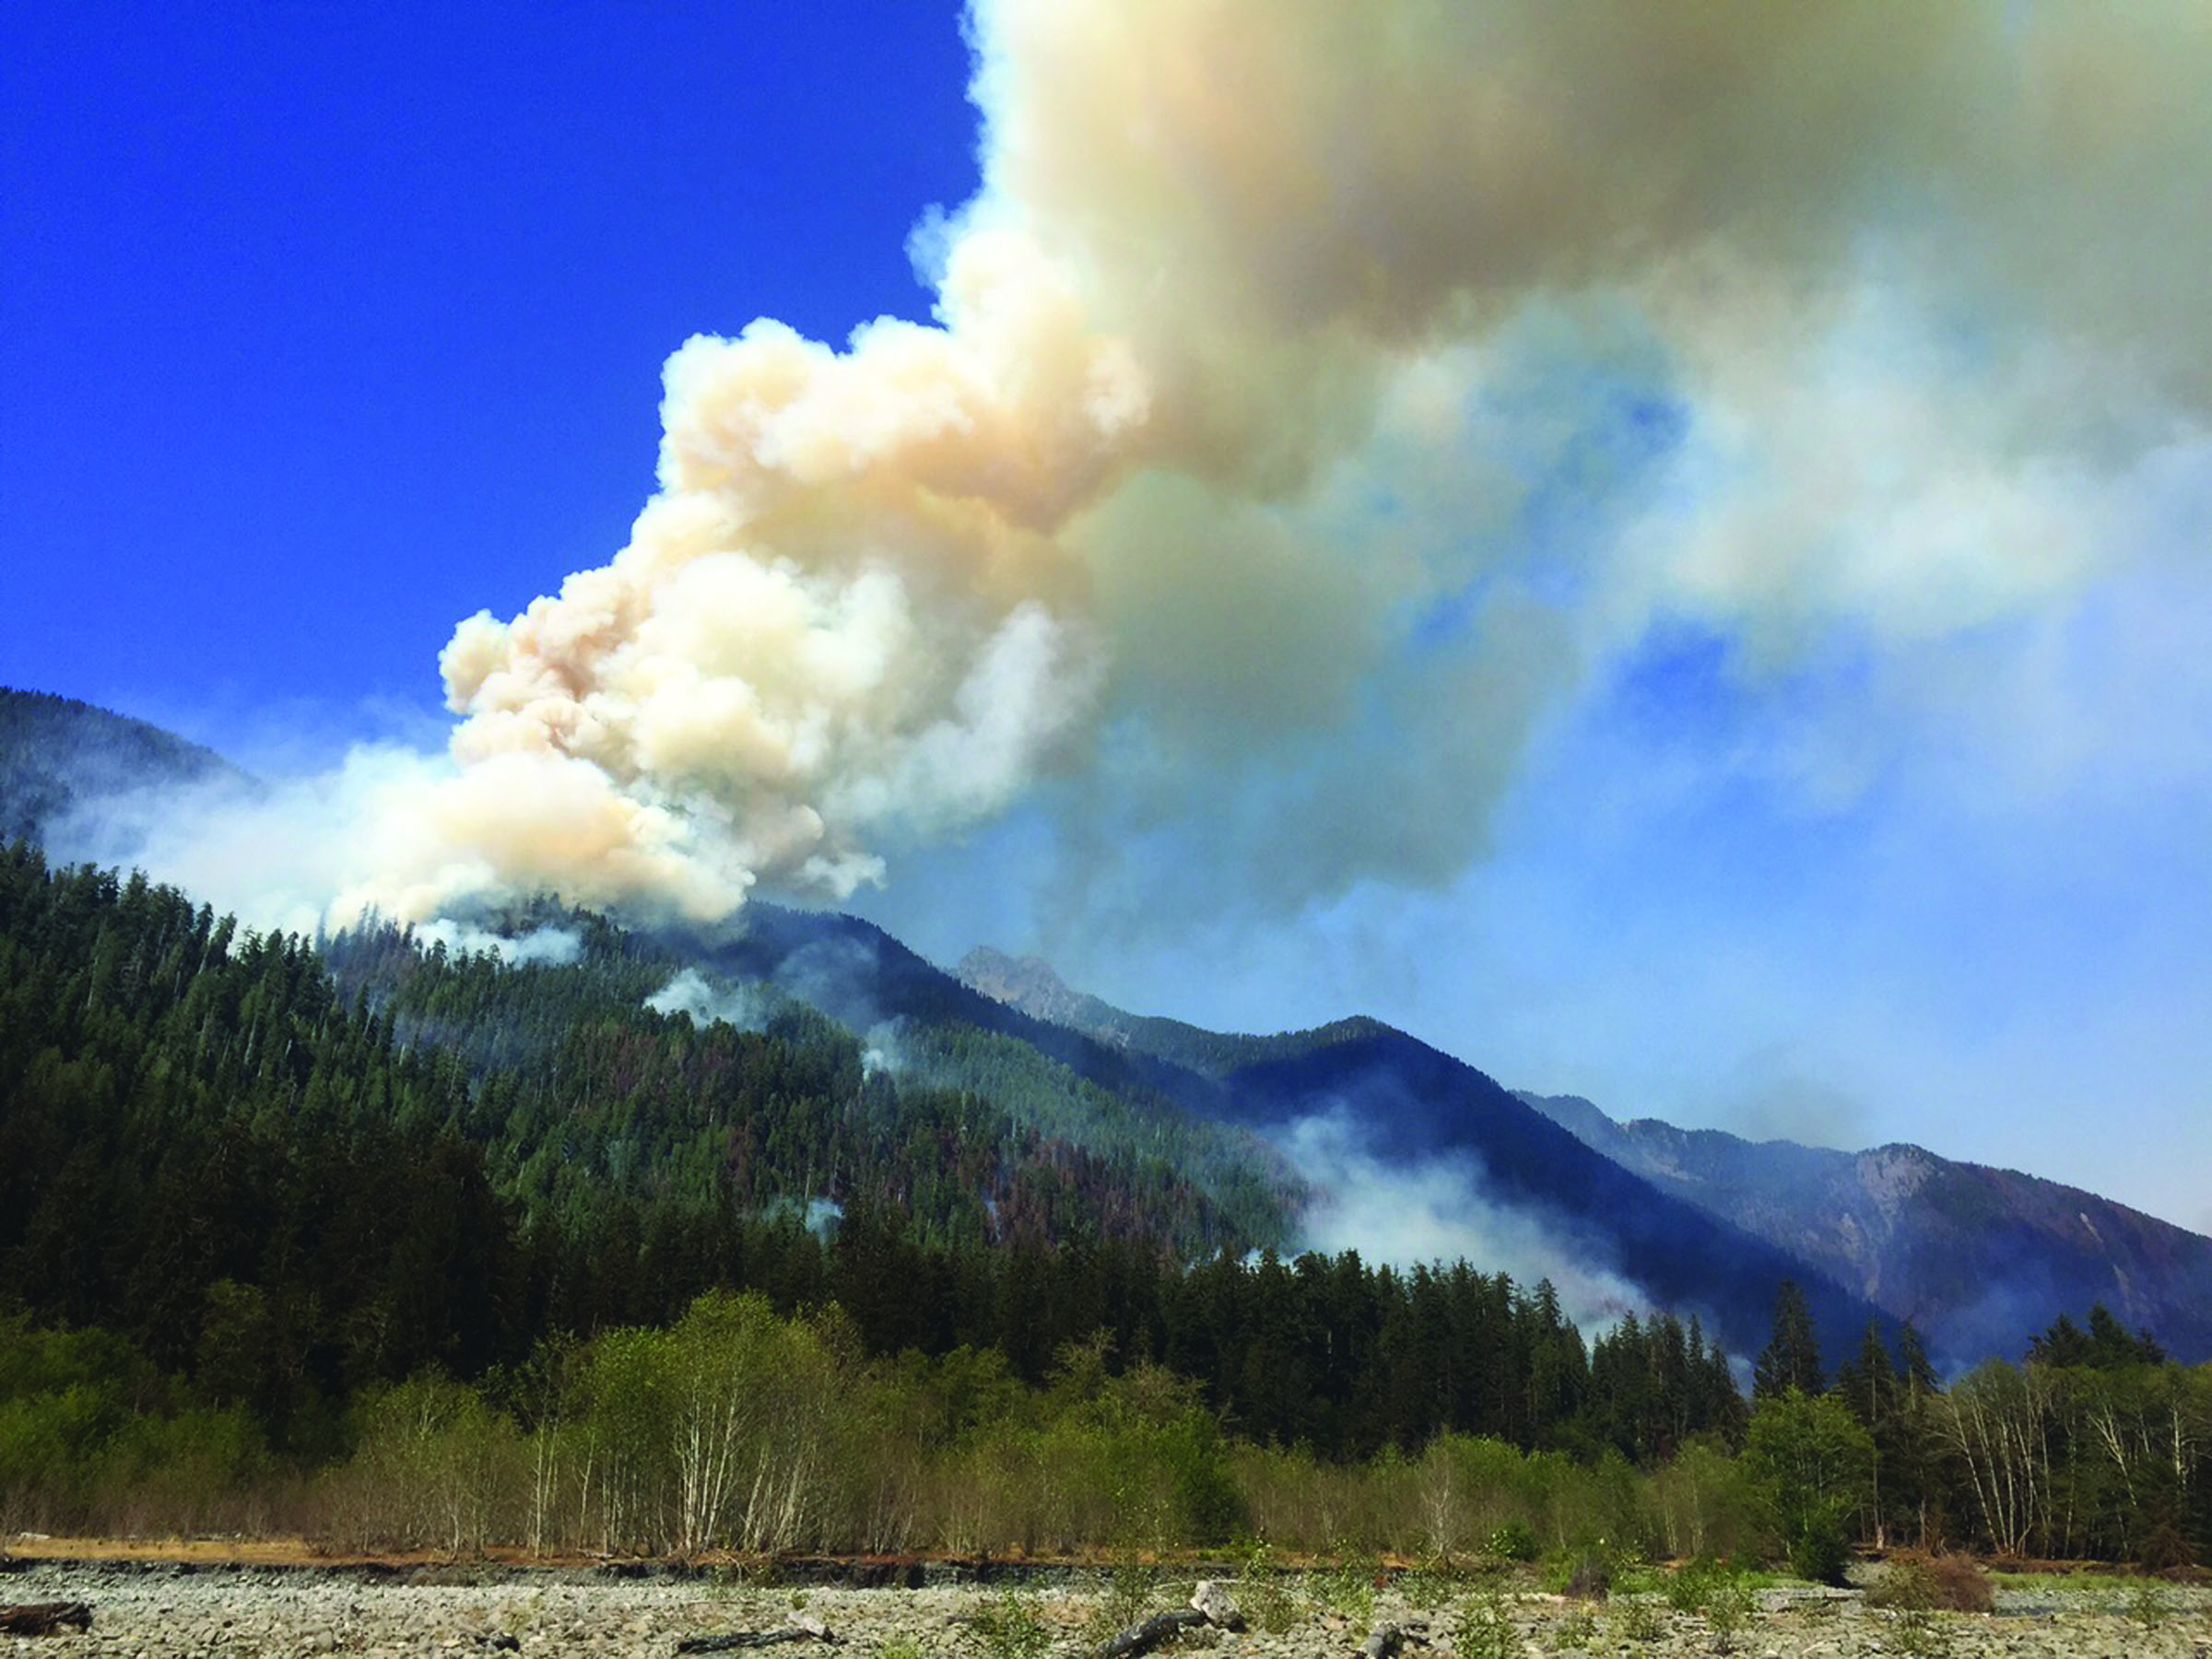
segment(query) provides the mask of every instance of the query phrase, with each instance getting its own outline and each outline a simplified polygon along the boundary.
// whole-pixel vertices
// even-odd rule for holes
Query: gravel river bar
[[[7,1638],[0,1653],[58,1659],[97,1654],[133,1659],[276,1659],[331,1653],[381,1659],[465,1659],[505,1653],[674,1659],[685,1640],[741,1631],[794,1631],[777,1659],[830,1658],[830,1644],[798,1629],[823,1626],[852,1659],[1082,1659],[1129,1609],[1110,1605],[1106,1580],[1071,1572],[1019,1590],[947,1583],[914,1588],[770,1588],[697,1576],[617,1576],[589,1569],[279,1567],[233,1562],[14,1560],[0,1576],[0,1604],[85,1603],[92,1612],[88,1632]],[[1652,1601],[1579,1604],[1531,1594],[1509,1594],[1481,1609],[1504,1615],[1512,1630],[1464,1623],[1468,1600],[1415,1607],[1394,1587],[1375,1594],[1371,1610],[1331,1611],[1297,1596],[1296,1616],[1282,1632],[1198,1628],[1161,1651],[1226,1659],[1357,1659],[1373,1631],[1394,1624],[1406,1632],[1401,1659],[1496,1659],[1500,1653],[1688,1656],[1726,1653],[1756,1659],[1844,1659],[1922,1655],[1936,1659],[2212,1659],[2212,1592],[2099,1579],[2047,1590],[2002,1593],[1994,1615],[1939,1614],[1904,1621],[1851,1596],[1770,1591],[1735,1630]],[[1164,1577],[1147,1611],[1177,1606],[1192,1583]],[[1224,1586],[1249,1607],[1259,1598],[1230,1579]]]

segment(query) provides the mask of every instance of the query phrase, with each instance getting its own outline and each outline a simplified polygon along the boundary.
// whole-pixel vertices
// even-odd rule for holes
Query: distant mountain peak
[[[1034,1018],[1078,1032],[1103,1044],[1182,1067],[1215,1080],[1245,1066],[1338,1043],[1406,1035],[1370,1016],[1351,1016],[1318,1027],[1267,1035],[1218,1032],[1169,1018],[1131,1013],[1095,995],[1072,989],[1048,963],[1031,955],[1017,958],[987,946],[969,951],[954,972],[969,988]]]
[[[2018,1349],[2019,1333],[2102,1300],[2178,1354],[2212,1354],[2212,1314],[2204,1291],[2212,1282],[2212,1241],[2092,1194],[2025,1173],[1953,1160],[1907,1142],[1852,1152],[1777,1141],[1754,1142],[1714,1129],[1688,1130],[1653,1118],[1617,1122],[1586,1100],[1523,1092],[1520,1098],[1591,1147],[1701,1209],[1821,1267],[1896,1317],[1913,1319],[1936,1351],[1964,1361]]]
[[[978,993],[1041,1020],[1080,1030],[1122,1050],[1132,1046],[1130,1033],[1124,1028],[1132,1018],[1096,997],[1073,990],[1045,960],[1030,954],[1017,958],[990,946],[979,946],[966,954],[955,970],[956,977]]]

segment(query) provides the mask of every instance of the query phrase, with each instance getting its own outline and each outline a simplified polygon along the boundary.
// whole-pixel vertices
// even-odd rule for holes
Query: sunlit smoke
[[[2207,472],[2212,227],[2199,187],[2212,161],[2212,13],[2179,3],[2106,9],[1973,0],[1912,14],[1731,0],[1694,6],[1403,3],[1378,14],[1327,0],[977,0],[971,11],[982,184],[972,202],[925,217],[912,244],[935,295],[935,323],[865,322],[840,349],[771,321],[684,344],[665,366],[658,482],[624,546],[512,618],[463,620],[441,658],[454,728],[445,759],[361,758],[308,809],[337,829],[289,862],[288,895],[419,920],[536,891],[629,912],[716,920],[764,888],[840,900],[887,879],[893,861],[1038,798],[1053,821],[1057,901],[1070,925],[1150,925],[1257,900],[1294,911],[1371,881],[1441,884],[1483,854],[1492,812],[1545,720],[1662,621],[1688,617],[1739,641],[1752,673],[1843,627],[1879,640],[1947,638],[2066,597],[2135,555],[2147,479]]]

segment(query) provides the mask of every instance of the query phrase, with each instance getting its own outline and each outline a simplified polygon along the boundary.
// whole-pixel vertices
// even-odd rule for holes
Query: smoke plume
[[[447,760],[384,776],[339,843],[341,907],[426,918],[522,890],[702,921],[730,915],[756,888],[841,900],[885,879],[889,861],[1036,800],[1053,823],[1062,903],[1094,923],[1250,900],[1295,908],[1379,881],[1441,883],[1482,853],[1490,812],[1547,714],[1661,622],[1689,618],[1778,664],[1837,627],[1911,640],[1967,630],[2066,593],[2126,556],[2146,479],[2201,466],[2211,386],[2211,12],[2184,3],[2100,8],[1973,0],[1911,12],[1727,0],[1690,6],[1304,0],[976,0],[970,16],[982,184],[973,201],[924,218],[912,248],[935,293],[935,323],[864,322],[840,347],[770,322],[684,344],[666,363],[657,484],[623,547],[512,617],[462,621],[441,659],[454,728]]]

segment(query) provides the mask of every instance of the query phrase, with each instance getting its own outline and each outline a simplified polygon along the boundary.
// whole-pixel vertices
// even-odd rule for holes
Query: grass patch
[[[1315,1574],[1312,1582],[1313,1593],[1324,1606],[1347,1619],[1363,1637],[1372,1625],[1375,1608],[1377,1567],[1361,1563],[1358,1558],[1348,1553],[1341,1554],[1335,1565]]]
[[[1288,1572],[1278,1564],[1269,1545],[1254,1540],[1240,1552],[1236,1598],[1240,1608],[1253,1628],[1270,1635],[1284,1635],[1295,1627],[1301,1615],[1300,1601]]]

